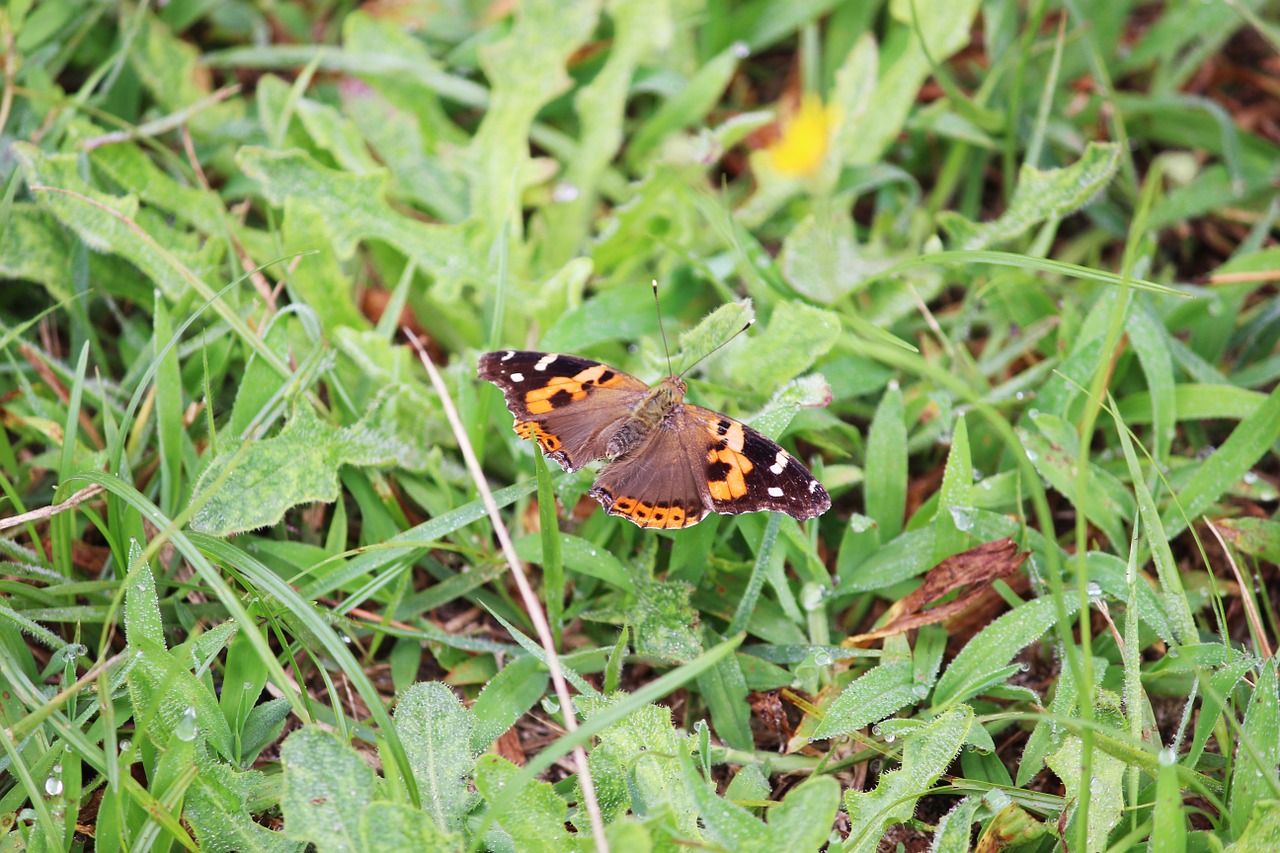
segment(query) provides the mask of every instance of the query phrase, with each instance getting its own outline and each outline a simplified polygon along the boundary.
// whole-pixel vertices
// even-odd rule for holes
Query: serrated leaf
[[[844,804],[850,820],[850,833],[841,848],[845,853],[870,853],[875,850],[887,826],[909,820],[913,816],[918,798],[931,787],[946,770],[964,744],[973,721],[973,711],[967,706],[960,706],[917,728],[902,734],[902,763],[900,768],[882,775],[876,788],[868,793],[850,789],[844,793]]]
[[[688,662],[702,652],[703,648],[698,630],[699,614],[689,603],[695,588],[688,584],[678,581],[657,581],[637,583],[635,603],[627,610],[634,629],[636,654],[664,661],[682,663]]]
[[[324,168],[307,154],[298,150],[278,152],[248,145],[237,152],[237,162],[247,176],[257,181],[266,197],[275,205],[285,208],[287,218],[291,204],[308,207],[322,219],[326,232],[332,236],[332,247],[340,259],[350,259],[358,242],[376,240],[389,244],[434,278],[446,300],[453,299],[462,283],[483,281],[485,265],[474,257],[466,231],[462,226],[427,224],[407,217],[390,206],[385,199],[387,173],[381,172],[360,175]]]
[[[973,223],[957,213],[949,211],[939,214],[939,222],[951,236],[951,249],[978,251],[1017,238],[1039,223],[1051,218],[1062,218],[1087,203],[1101,191],[1115,174],[1120,162],[1119,144],[1090,142],[1081,157],[1070,166],[1042,171],[1029,164],[1023,164],[1016,189],[1007,209],[999,218],[989,223]]]
[[[854,732],[887,717],[902,708],[920,701],[922,697],[917,694],[912,661],[908,658],[883,662],[864,673],[844,688],[824,714],[822,720],[813,734],[814,739],[826,739]]]
[[[1106,849],[1109,833],[1120,822],[1125,804],[1125,795],[1123,784],[1126,767],[1125,761],[1099,749],[1093,749],[1091,757],[1091,772],[1087,793],[1081,772],[1084,745],[1077,735],[1069,735],[1063,739],[1061,747],[1047,759],[1046,763],[1063,782],[1069,800],[1077,802],[1088,793],[1089,801],[1086,849],[1089,853]],[[1118,697],[1109,691],[1102,690],[1097,693],[1098,704],[1097,719],[1103,724],[1119,728],[1123,723]],[[1062,837],[1071,842],[1078,837],[1073,826],[1079,815],[1078,807],[1073,807]]]
[[[260,771],[237,772],[227,765],[216,761],[201,764],[199,773],[186,798],[182,818],[193,828],[201,850],[210,853],[301,853],[303,844],[256,822],[248,806],[251,797],[255,796],[265,777]]]
[[[354,750],[336,735],[314,726],[306,726],[295,731],[285,740],[281,752],[284,781],[280,802],[285,822],[284,831],[289,837],[315,844],[318,853],[362,853],[363,837],[360,831],[360,817],[374,798],[376,775]]]
[[[279,521],[290,507],[306,501],[335,501],[339,492],[337,470],[341,460],[341,448],[337,429],[319,420],[308,403],[296,407],[293,416],[277,436],[226,448],[210,463],[196,483],[193,501],[201,504],[191,521],[192,529],[217,536],[268,526]]]
[[[414,684],[401,698],[395,710],[394,722],[422,794],[423,806],[442,832],[461,832],[463,819],[472,804],[466,781],[473,770],[475,755],[471,748],[474,724],[470,715],[448,686],[435,682]]]
[[[173,301],[192,285],[190,266],[210,268],[221,255],[221,242],[205,240],[193,254],[181,234],[152,216],[144,226],[136,222],[142,217],[136,195],[115,196],[103,193],[88,184],[78,175],[78,156],[69,154],[48,155],[26,142],[16,142],[13,148],[29,185],[39,188],[35,192],[42,206],[73,231],[93,251],[114,253],[134,264]]]
[[[592,757],[599,753],[607,754],[626,772],[627,788],[631,800],[630,809],[633,813],[650,815],[669,810],[678,832],[684,837],[693,841],[702,837],[698,825],[699,813],[685,786],[680,756],[691,749],[687,738],[678,732],[672,723],[670,709],[654,705],[644,705],[601,733]],[[624,694],[613,697],[577,697],[576,701],[587,719],[606,710],[613,703],[626,700]]]
[[[289,508],[308,501],[336,501],[339,491],[338,468],[343,465],[424,467],[426,463],[419,445],[406,435],[409,401],[397,386],[385,388],[364,417],[349,428],[336,428],[320,420],[308,403],[300,403],[280,433],[274,437],[226,446],[204,471],[195,486],[193,501],[201,504],[191,521],[191,528],[217,537],[276,524]]]

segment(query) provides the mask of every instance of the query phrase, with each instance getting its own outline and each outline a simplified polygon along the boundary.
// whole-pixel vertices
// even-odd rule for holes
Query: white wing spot
[[[808,489],[810,493],[816,492],[820,484],[815,478],[809,484]]]
[[[553,363],[559,356],[558,354],[552,353],[543,356],[535,365],[534,369],[538,371],[545,371],[549,365]]]
[[[770,487],[768,490],[768,494],[772,497],[782,497],[784,494],[784,489],[777,487]]]
[[[519,383],[524,381],[524,377],[522,373],[517,373],[510,374],[510,379],[514,382]]]
[[[780,449],[777,454],[775,462],[769,469],[774,475],[780,475],[787,465],[790,458],[788,453],[784,450]]]
[[[500,360],[504,362],[510,359],[515,355],[515,351],[509,350],[504,352],[504,354]]]

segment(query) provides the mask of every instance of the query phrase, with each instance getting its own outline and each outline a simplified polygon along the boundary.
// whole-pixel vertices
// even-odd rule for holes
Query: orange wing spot
[[[681,528],[686,526],[686,512],[681,506],[672,506],[667,511],[664,527],[671,529],[674,528]]]
[[[552,453],[562,448],[562,442],[558,437],[544,429],[539,423],[532,421],[517,421],[514,426],[514,430],[521,438],[536,440],[545,452]]]
[[[718,448],[713,448],[708,454],[708,488],[711,496],[715,501],[726,502],[742,498],[748,493],[744,477],[754,468],[753,463],[744,455],[726,444]]]
[[[588,393],[583,384],[572,377],[556,376],[549,379],[545,386],[529,391],[525,396],[525,404],[530,414],[545,414],[556,408],[585,398]]]
[[[603,387],[610,387],[621,383],[621,375],[616,371],[603,364],[598,364],[580,372],[572,378],[581,385],[597,385]]]

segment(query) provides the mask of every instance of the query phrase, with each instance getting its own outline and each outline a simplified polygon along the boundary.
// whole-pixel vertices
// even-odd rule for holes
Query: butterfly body
[[[697,523],[710,511],[728,514],[767,510],[787,512],[800,520],[817,516],[831,506],[827,492],[798,461],[764,435],[722,414],[684,402],[686,383],[672,375],[651,387],[635,377],[598,362],[565,354],[507,350],[483,354],[479,363],[479,376],[501,387],[519,436],[537,441],[544,453],[570,472],[595,459],[608,459],[590,492],[609,514],[620,515],[642,527],[681,528]]]

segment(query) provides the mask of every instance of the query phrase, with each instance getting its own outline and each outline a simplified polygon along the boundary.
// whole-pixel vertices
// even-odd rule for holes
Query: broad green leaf
[[[1151,401],[1150,422],[1153,426],[1152,455],[1158,460],[1166,459],[1175,433],[1177,420],[1175,371],[1167,340],[1167,333],[1148,304],[1140,301],[1129,314],[1126,325],[1129,340],[1142,367]]]
[[[1230,781],[1228,804],[1232,827],[1246,827],[1257,804],[1264,799],[1277,799],[1280,781],[1277,777],[1277,768],[1280,764],[1280,697],[1277,693],[1277,664],[1274,656],[1264,664],[1246,709]]]
[[[1236,419],[1241,420],[1253,414],[1267,399],[1267,394],[1233,386],[1196,383],[1177,384],[1173,390],[1173,404],[1179,421],[1194,421],[1212,418]],[[1149,392],[1144,391],[1128,395],[1118,402],[1118,412],[1125,422],[1131,424],[1147,424],[1152,422],[1153,403]]]
[[[819,218],[811,214],[790,230],[785,238],[778,263],[787,281],[798,293],[818,303],[832,305],[858,289],[869,271],[878,272],[892,263],[890,259],[871,259],[866,257],[855,236],[851,212],[840,207],[830,215]]]
[[[490,103],[471,143],[469,151],[473,174],[471,185],[471,211],[494,237],[507,227],[518,233],[521,228],[520,197],[533,176],[529,151],[529,136],[537,112],[550,100],[570,88],[572,82],[566,70],[568,59],[594,31],[599,13],[599,0],[564,4],[551,0],[528,0],[517,7],[514,26],[507,37],[479,48],[480,63],[491,85]]]
[[[780,437],[802,407],[822,407],[828,405],[832,398],[831,388],[823,374],[813,373],[799,377],[781,386],[756,416],[750,419],[751,426],[775,441]]]
[[[975,814],[978,808],[983,805],[982,799],[971,795],[963,798],[939,821],[935,833],[931,853],[968,853],[970,848],[971,826],[975,819]]]
[[[376,466],[403,463],[407,468],[422,464],[417,447],[398,436],[398,418],[385,414],[396,409],[398,393],[388,388],[362,420],[349,428],[336,428],[320,420],[307,402],[296,405],[293,416],[277,436],[226,446],[204,471],[196,484],[193,500],[200,505],[191,522],[192,529],[218,536],[276,524],[290,507],[309,501],[333,502],[339,495],[338,469],[341,465]]]
[[[284,743],[281,753],[284,780],[280,803],[284,818],[284,832],[288,837],[314,844],[319,853],[360,853],[364,849],[360,821],[365,808],[374,801],[377,780],[374,772],[351,747],[334,734],[313,726],[306,726],[291,733]]]
[[[1086,781],[1082,776],[1083,743],[1076,734],[1065,736],[1059,749],[1047,758],[1046,763],[1063,782],[1066,789],[1068,800],[1078,802],[1087,795],[1089,804],[1086,840],[1088,853],[1106,850],[1108,835],[1121,819],[1125,805],[1124,778],[1127,762],[1100,749],[1093,749],[1091,756],[1091,777]],[[1119,696],[1109,691],[1102,690],[1097,693],[1098,707],[1095,719],[1119,731],[1124,725]],[[1070,842],[1078,838],[1074,825],[1079,815],[1079,807],[1069,807],[1069,817],[1062,836]]]
[[[938,564],[946,558],[966,550],[970,541],[968,534],[957,527],[954,512],[974,506],[974,475],[966,419],[962,414],[956,420],[939,495],[936,517],[935,559]]]
[[[783,801],[769,810],[767,824],[760,821],[745,808],[718,796],[695,768],[692,760],[685,756],[683,762],[686,783],[692,798],[697,802],[708,836],[716,841],[721,849],[753,853],[766,853],[783,849],[818,850],[827,840],[840,802],[840,784],[831,776],[819,776],[809,779],[789,792]]]
[[[914,814],[917,799],[932,786],[950,765],[964,744],[973,721],[973,711],[967,706],[960,706],[943,714],[931,722],[903,734],[901,768],[881,775],[874,791],[865,792],[849,789],[844,793],[844,803],[850,822],[850,833],[840,848],[845,853],[871,853],[876,850],[887,825],[909,821]]]
[[[1056,621],[1057,615],[1054,601],[1049,598],[1037,598],[1019,606],[998,618],[973,637],[955,657],[939,679],[934,691],[933,705],[935,709],[946,709],[968,700],[1000,680],[1000,675],[1017,653],[1043,635]],[[1078,597],[1069,597],[1062,603],[1068,617],[1073,615],[1079,607]]]
[[[1079,446],[1074,440],[1068,445],[1057,444],[1044,434],[1042,424],[1061,421],[1052,415],[1040,415],[1035,422],[1042,432],[1019,427],[1017,433],[1028,457],[1037,470],[1054,489],[1073,502],[1081,501],[1076,508],[1101,529],[1112,543],[1126,542],[1124,520],[1132,517],[1135,509],[1130,495],[1116,478],[1081,456]],[[1087,485],[1082,495],[1077,485],[1076,469],[1081,464],[1088,466]]]
[[[204,100],[211,94],[210,76],[201,69],[199,49],[193,44],[175,37],[169,28],[149,15],[139,19],[135,48],[126,52],[133,70],[148,92],[166,113],[171,113],[191,107]],[[217,133],[228,123],[240,118],[244,110],[242,99],[229,99],[193,112],[188,120],[197,134]]]
[[[278,152],[248,145],[237,152],[237,162],[247,176],[257,181],[267,199],[285,210],[287,219],[292,205],[301,206],[318,215],[339,260],[350,260],[358,243],[377,239],[390,245],[433,278],[446,302],[456,297],[460,285],[485,280],[485,264],[476,258],[464,227],[424,223],[410,218],[393,209],[385,200],[386,172],[358,175],[325,168],[307,154],[298,150]],[[323,245],[306,248],[325,249]]]
[[[169,173],[159,168],[136,144],[127,143],[101,146],[93,149],[90,155],[94,169],[110,176],[113,182],[122,187],[135,188],[141,200],[213,237],[220,237],[225,227],[226,209],[215,192],[180,183]]]
[[[182,817],[194,831],[200,850],[209,853],[301,853],[304,845],[256,822],[249,808],[249,801],[258,795],[266,777],[259,771],[239,772],[220,762],[206,762],[201,764],[199,773],[186,798]]]
[[[1079,160],[1067,167],[1042,171],[1030,164],[1023,164],[1016,189],[1006,211],[995,221],[987,223],[973,223],[953,211],[939,213],[938,222],[951,236],[951,248],[958,250],[981,250],[1017,238],[1039,223],[1049,219],[1059,219],[1078,209],[1100,193],[1117,171],[1120,161],[1119,144],[1090,142]]]
[[[198,736],[207,742],[217,754],[228,760],[234,758],[230,729],[209,686],[181,664],[162,646],[145,637],[129,640],[136,656],[126,679],[138,725],[153,739],[162,742],[175,730],[187,730],[191,739]]]
[[[0,230],[0,273],[5,279],[34,282],[43,285],[52,299],[60,301],[70,297],[69,247],[67,237],[54,217],[32,204],[13,204],[9,209],[5,227]]]
[[[679,376],[720,347],[713,362],[718,363],[726,353],[733,353],[736,359],[749,345],[749,340],[744,336],[733,339],[746,325],[756,322],[755,311],[751,300],[747,298],[741,301],[723,304],[704,317],[695,327],[680,334],[676,352],[672,353],[672,363]]]
[[[534,853],[562,853],[566,851],[585,850],[584,840],[571,836],[566,829],[567,803],[556,794],[550,783],[535,781],[529,783],[509,800],[510,805],[493,816],[512,849]],[[500,790],[512,782],[519,770],[507,760],[496,755],[486,754],[476,763],[475,784],[481,795],[490,802],[495,801]]]
[[[399,853],[403,851],[432,851],[436,853],[461,853],[466,848],[462,836],[443,832],[435,825],[427,814],[404,803],[384,801],[374,801],[360,814],[359,829],[363,853]]]
[[[478,754],[489,748],[497,738],[507,731],[545,694],[548,677],[540,662],[532,657],[520,657],[512,660],[487,682],[469,710],[472,721],[471,748],[473,754]]]
[[[196,242],[153,217],[148,219],[145,228],[138,224],[140,214],[137,196],[132,195],[116,196],[103,193],[86,183],[78,174],[78,156],[70,154],[47,154],[25,142],[17,142],[12,149],[23,169],[24,177],[43,207],[70,229],[94,251],[115,253],[135,265],[172,301],[195,285],[197,277],[193,269],[211,271],[221,256],[221,244],[215,241]],[[212,296],[212,290],[201,285],[201,295]]]
[[[475,756],[472,751],[473,719],[449,687],[437,682],[414,684],[401,698],[396,708],[394,720],[423,797],[423,806],[441,831],[447,833],[462,831],[464,816],[472,804],[466,781],[473,769]]]
[[[840,319],[834,313],[795,301],[782,301],[774,307],[767,329],[753,345],[736,354],[732,360],[719,360],[737,386],[771,388],[793,379],[808,369],[836,343],[841,331]]]
[[[824,739],[850,734],[885,718],[904,707],[921,701],[922,697],[917,691],[912,661],[909,656],[901,659],[883,661],[860,676],[844,688],[824,714],[821,722],[813,734],[813,738]]]
[[[840,784],[833,776],[821,775],[812,777],[790,791],[781,803],[768,811],[768,846],[757,846],[760,851],[789,849],[800,850],[819,849],[829,838],[840,802]]]

